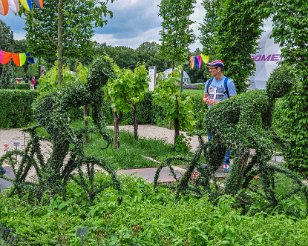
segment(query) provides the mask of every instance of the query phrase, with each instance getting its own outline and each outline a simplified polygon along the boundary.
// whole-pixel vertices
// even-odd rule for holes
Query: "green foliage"
[[[307,121],[308,117],[306,107],[307,109],[307,100],[303,98],[307,98],[307,92],[304,92],[297,88],[292,90],[290,94],[282,98],[276,102],[273,114],[273,124],[278,134],[285,143],[285,144],[282,150],[285,160],[290,168],[301,173],[305,176],[307,176],[308,170],[307,154],[308,148],[307,137]],[[305,97],[301,96],[305,94]]]
[[[63,57],[72,57],[84,61],[93,54],[93,43],[90,41],[94,33],[92,28],[100,26],[101,27],[107,23],[106,19],[102,18],[102,16],[106,17],[108,15],[112,17],[112,13],[107,8],[106,1],[84,0],[80,1],[76,0],[71,1],[63,0],[63,8],[61,9],[63,16],[63,24],[62,28],[63,32]],[[58,29],[58,3],[50,0],[44,2],[44,8],[41,10],[35,7],[27,16],[26,24],[27,38],[27,45],[30,52],[35,56],[47,58],[56,57],[57,51]]]
[[[165,78],[163,74],[160,74],[157,82],[157,86],[154,91],[153,98],[153,102],[157,105],[163,109],[163,114],[167,120],[173,120],[178,117],[180,123],[180,127],[186,129],[190,129],[194,126],[195,122],[193,116],[193,111],[191,98],[188,96],[182,96],[179,89],[180,78],[180,74],[179,70],[175,70]]]
[[[284,153],[290,167],[305,173],[306,177],[308,168],[307,155],[308,144],[307,137],[307,90],[308,86],[307,79],[307,55],[307,20],[306,16],[307,10],[307,6],[306,2],[302,0],[296,1],[283,1],[277,0],[272,3],[274,12],[273,15],[273,36],[276,42],[282,47],[281,51],[282,53],[283,61],[291,67],[296,75],[292,80],[293,86],[290,93],[282,100],[284,107],[276,111],[276,115],[278,115],[277,126],[281,129],[280,133],[289,144],[289,148]],[[284,127],[281,123],[285,123]]]
[[[69,183],[66,201],[58,197],[53,198],[45,196],[49,203],[45,205],[41,204],[29,205],[25,200],[14,197],[10,198],[1,193],[0,198],[0,213],[1,219],[9,228],[14,228],[20,237],[25,238],[28,245],[57,245],[61,244],[72,245],[80,245],[80,239],[75,236],[76,228],[87,227],[90,232],[84,237],[85,245],[186,245],[189,241],[189,245],[278,245],[282,244],[289,245],[306,245],[308,238],[306,231],[308,226],[307,218],[295,219],[286,215],[258,213],[252,216],[243,215],[241,210],[232,209],[233,198],[225,197],[219,200],[216,206],[209,202],[207,197],[199,199],[188,197],[175,201],[173,194],[168,189],[160,187],[159,192],[155,193],[151,185],[143,181],[126,177],[122,177],[124,201],[121,206],[117,206],[117,193],[112,189],[99,195],[92,206],[88,206],[84,199],[84,192],[73,183]],[[105,184],[108,180],[104,175],[96,176],[96,181]]]
[[[307,41],[307,26],[308,22],[307,17],[307,3],[303,0],[294,1],[290,0],[280,1],[282,0],[276,0],[272,2],[273,16],[273,31],[272,35],[277,43],[282,47],[281,51],[283,59],[285,62],[295,67],[299,70],[304,71],[306,77],[307,79],[307,59],[304,58],[308,56]]]
[[[14,84],[14,87],[15,89],[28,90],[30,89],[30,84],[28,83],[19,83],[17,84],[18,83]]]
[[[177,153],[171,144],[167,144],[160,140],[152,140],[140,138],[136,142],[132,135],[124,131],[120,131],[121,148],[119,148],[116,152],[112,146],[109,147],[103,151],[101,151],[105,144],[101,140],[99,134],[95,133],[89,133],[89,142],[84,145],[84,150],[86,155],[95,156],[100,159],[102,159],[109,163],[112,168],[116,170],[121,169],[137,168],[156,167],[160,164],[147,158],[148,157],[152,158],[158,161],[163,161],[164,159],[173,155],[177,155]],[[112,131],[109,132],[112,134]]]
[[[42,200],[46,192],[52,195],[58,194],[65,197],[66,187],[68,180],[72,179],[80,185],[86,191],[89,202],[93,201],[97,193],[105,189],[105,187],[95,187],[93,183],[94,181],[94,167],[99,166],[112,176],[113,185],[120,191],[120,185],[116,177],[114,172],[105,161],[94,157],[85,155],[83,148],[83,137],[84,129],[79,130],[75,130],[70,126],[71,121],[69,115],[70,110],[76,108],[86,105],[90,105],[92,109],[92,116],[95,127],[92,131],[97,131],[103,139],[109,144],[111,140],[104,127],[101,111],[101,87],[110,78],[106,75],[98,81],[93,80],[94,76],[89,76],[90,80],[87,84],[79,83],[67,83],[57,90],[52,90],[46,94],[42,95],[34,104],[34,111],[38,123],[46,129],[49,139],[52,144],[52,150],[49,156],[44,159],[40,147],[39,138],[36,132],[37,125],[24,130],[30,133],[31,138],[24,150],[25,151],[8,151],[4,156],[0,158],[0,165],[7,164],[12,166],[15,177],[13,180],[5,176],[3,177],[14,183],[14,188],[10,194],[16,193],[20,196],[26,193],[26,190],[30,190],[33,194],[29,199],[33,199]],[[34,182],[29,182],[26,178],[31,167],[35,170],[37,178]],[[89,71],[96,71],[97,67],[96,61]],[[79,174],[75,176],[71,174],[76,170]],[[109,61],[108,58],[100,58],[105,61]],[[79,77],[85,79],[85,74]],[[106,73],[111,74],[108,69]],[[107,70],[101,69],[103,72]],[[14,156],[19,157],[14,159]],[[82,168],[84,164],[85,169]]]
[[[154,42],[144,42],[135,50],[137,54],[138,60],[139,63],[143,64],[147,67],[154,66],[156,66],[157,71],[161,72],[171,67],[171,64],[167,60],[161,53],[160,51],[161,45]]]
[[[203,1],[203,5],[206,7],[207,13],[204,21],[209,21],[209,23],[204,23],[200,31],[206,36],[201,41],[205,48],[206,46],[205,52],[213,52],[208,55],[219,58],[225,62],[226,74],[233,78],[235,82],[237,90],[240,93],[245,91],[247,87],[246,82],[247,78],[253,73],[255,67],[254,62],[251,58],[251,54],[256,53],[257,41],[261,33],[261,25],[263,21],[268,15],[268,10],[265,1],[238,1],[234,0],[216,1],[211,1]]]
[[[266,89],[268,97],[272,100],[275,98],[280,98],[284,96],[290,92],[293,86],[298,79],[296,74],[293,68],[285,65],[284,65],[277,67],[271,74],[267,82]]]
[[[167,0],[162,0],[159,6],[159,15],[163,18],[162,24],[161,39],[162,43],[161,50],[162,54],[169,59],[172,63],[172,68],[175,68],[175,63],[179,63],[178,65],[184,62],[186,58],[186,54],[189,50],[189,46],[194,40],[193,30],[189,26],[194,22],[189,19],[189,16],[193,13],[194,5],[196,2],[196,0],[178,0],[175,5],[174,1]]]
[[[25,126],[33,120],[33,114],[32,110],[31,105],[37,96],[37,92],[32,90],[18,90],[4,89],[0,89],[0,99],[1,97],[0,106],[0,128],[14,128],[21,127]]]
[[[39,79],[39,83],[38,90],[40,94],[44,95],[49,92],[53,92],[58,90],[59,89],[58,80],[58,68],[57,61],[54,66],[50,69],[47,71],[46,75],[42,75]],[[72,85],[78,83],[85,84],[86,82],[86,77],[88,73],[86,68],[80,63],[78,63],[76,69],[75,67],[76,72],[70,70],[69,66],[65,66],[62,71],[63,73],[63,83],[59,86],[63,86]]]

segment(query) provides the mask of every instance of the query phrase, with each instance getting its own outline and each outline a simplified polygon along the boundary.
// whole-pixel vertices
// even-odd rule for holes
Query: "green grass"
[[[140,168],[147,167],[158,167],[159,163],[150,160],[145,157],[149,157],[159,161],[164,161],[168,157],[172,156],[183,155],[183,154],[176,152],[171,144],[167,144],[162,141],[158,140],[151,140],[139,138],[139,140],[135,142],[133,135],[128,133],[124,131],[120,131],[120,149],[115,149],[112,145],[106,149],[104,149],[105,143],[99,136],[94,134],[90,134],[89,139],[89,143],[85,145],[85,154],[99,158],[104,160],[116,169]],[[110,130],[109,132],[113,137],[113,131]]]
[[[113,142],[106,150],[106,143],[99,134],[93,133],[89,133],[89,142],[84,144],[84,149],[85,155],[95,157],[103,160],[113,168],[118,169],[143,168],[148,167],[158,167],[160,164],[152,160],[149,160],[149,157],[162,163],[167,157],[181,156],[185,156],[192,159],[193,153],[181,152],[175,150],[173,144],[168,144],[161,140],[153,140],[141,138],[137,141],[135,141],[133,135],[125,131],[120,131],[120,148],[116,150],[113,146]],[[38,128],[37,132],[40,137],[47,139],[50,137],[44,128]],[[73,129],[77,130],[83,128],[83,121],[76,121],[71,124]],[[113,138],[113,130],[108,130],[108,132]],[[183,165],[183,163],[174,163],[174,165]],[[91,127],[92,123],[89,123],[89,127]],[[34,121],[31,125],[35,125]]]
[[[204,92],[203,88],[202,90],[197,89],[199,90],[191,89],[184,89],[183,92],[184,94],[191,95],[198,95],[203,96]]]

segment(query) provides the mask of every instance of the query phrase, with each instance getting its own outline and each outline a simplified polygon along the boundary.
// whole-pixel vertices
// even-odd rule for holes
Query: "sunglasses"
[[[217,69],[217,67],[209,67],[208,70],[213,70]]]

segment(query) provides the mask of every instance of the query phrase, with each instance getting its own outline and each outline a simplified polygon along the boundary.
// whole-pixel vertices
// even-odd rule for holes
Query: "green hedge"
[[[165,119],[163,109],[157,106],[152,103],[152,92],[147,92],[145,96],[144,100],[140,102],[137,106],[137,116],[139,124],[152,124],[167,127],[169,124],[168,119]],[[207,106],[203,104],[202,100],[202,96],[198,94],[189,94],[192,99],[195,116],[196,124],[196,129],[204,129],[204,120],[205,114],[207,110]],[[113,124],[113,117],[109,102],[105,100],[104,101],[103,105],[104,109],[104,113],[105,119],[107,124]],[[131,113],[128,113],[123,116],[122,125],[128,124],[128,125],[132,124],[132,118]],[[184,93],[181,95],[185,96]]]
[[[30,88],[30,84],[28,83],[20,83],[18,84],[14,84],[14,88],[11,89],[29,90]]]
[[[32,119],[33,114],[32,112],[31,105],[37,95],[37,92],[32,90],[20,90],[4,89],[0,89],[0,99],[1,97],[0,104],[0,128],[11,128],[22,127],[28,124]]]

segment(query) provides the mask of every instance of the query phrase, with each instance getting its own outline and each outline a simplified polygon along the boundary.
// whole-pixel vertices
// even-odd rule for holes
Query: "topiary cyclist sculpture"
[[[269,79],[266,91],[255,90],[238,95],[213,106],[208,112],[205,121],[207,132],[213,133],[213,139],[209,142],[205,142],[202,137],[205,133],[198,134],[200,146],[192,160],[181,157],[167,158],[166,163],[159,167],[156,173],[154,182],[155,188],[158,184],[159,173],[164,165],[168,165],[177,181],[177,194],[179,195],[188,190],[192,190],[200,196],[203,194],[209,194],[211,198],[216,198],[223,194],[235,195],[244,209],[253,203],[259,203],[261,207],[277,207],[286,203],[286,200],[295,196],[303,198],[307,214],[308,208],[308,192],[307,188],[296,175],[289,170],[280,165],[270,164],[275,144],[283,144],[277,136],[272,128],[272,115],[275,99],[283,96],[290,91],[294,77],[290,70],[283,67],[276,70],[272,76],[283,71],[283,75],[279,81]],[[220,167],[227,149],[232,149],[233,153],[233,165],[223,184],[219,183],[215,176],[215,172]],[[180,161],[189,163],[187,170],[180,179],[177,178],[171,164]],[[196,168],[199,172],[196,182],[191,182],[191,176]],[[205,166],[200,163],[203,154],[208,165]]]
[[[67,85],[38,99],[34,106],[35,115],[40,125],[45,128],[49,135],[52,146],[52,150],[50,156],[47,160],[43,157],[40,147],[39,138],[36,132],[37,125],[24,130],[30,133],[31,139],[23,152],[18,150],[8,151],[0,160],[0,165],[6,163],[12,167],[15,177],[13,180],[3,175],[4,178],[13,182],[14,186],[11,193],[17,193],[23,196],[25,188],[29,188],[39,200],[46,191],[52,194],[60,194],[65,195],[65,190],[67,182],[72,179],[81,185],[85,190],[90,200],[93,201],[95,195],[107,187],[95,185],[94,178],[95,165],[102,168],[110,175],[114,186],[120,192],[120,184],[116,177],[115,173],[103,160],[90,156],[85,155],[83,149],[83,140],[84,130],[75,131],[70,125],[69,111],[74,108],[78,108],[85,105],[90,105],[92,109],[92,115],[95,128],[107,143],[108,146],[111,140],[105,129],[102,112],[102,92],[101,87],[107,83],[108,79],[115,76],[113,69],[113,62],[109,57],[103,56],[94,60],[89,72],[86,85],[80,84]],[[35,168],[36,179],[32,181],[28,179],[30,168]]]

